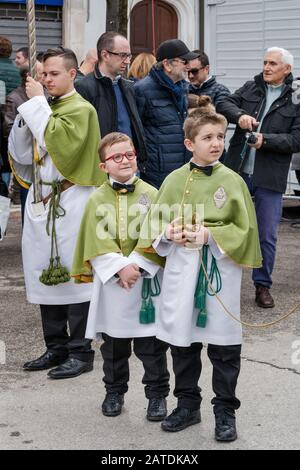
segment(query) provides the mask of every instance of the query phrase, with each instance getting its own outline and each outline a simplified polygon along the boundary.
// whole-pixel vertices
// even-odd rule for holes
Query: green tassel
[[[200,309],[200,311],[204,309],[205,309],[206,299],[206,292],[205,292],[200,291],[196,292],[194,306],[195,304],[195,308]]]
[[[207,313],[204,311],[198,313],[197,321],[196,326],[201,328],[205,328],[206,327],[207,319]]]
[[[147,308],[148,312],[148,323],[154,323],[155,321],[155,308],[153,304],[153,303],[151,296],[148,302]]]
[[[60,257],[56,256],[55,260],[51,257],[49,266],[47,270],[43,270],[43,272],[39,279],[42,284],[49,286],[53,286],[70,281],[71,277],[69,272],[67,268],[62,266],[60,262]],[[57,263],[54,265],[55,262]]]
[[[139,320],[141,324],[148,324],[148,315],[147,302],[146,300],[142,300],[142,306],[140,312]]]

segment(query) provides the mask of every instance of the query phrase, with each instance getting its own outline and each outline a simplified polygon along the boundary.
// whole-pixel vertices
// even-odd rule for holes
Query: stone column
[[[85,48],[85,32],[87,17],[87,4],[86,0],[65,0],[63,10],[63,42],[64,46],[72,49],[75,53],[78,59],[79,63],[83,60],[86,52],[84,48]]]

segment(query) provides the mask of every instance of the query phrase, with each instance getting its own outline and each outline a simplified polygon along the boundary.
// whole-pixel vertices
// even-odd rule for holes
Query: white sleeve
[[[173,242],[170,240],[166,239],[164,232],[153,242],[152,246],[158,254],[159,255],[163,257],[168,256],[172,250],[173,246]]]
[[[210,232],[208,240],[208,244],[212,254],[215,258],[217,261],[226,257],[226,255],[223,251],[215,241]]]
[[[45,97],[46,96],[35,96],[29,100],[18,107],[18,111],[30,129],[40,147],[46,148],[44,137],[45,131],[48,124],[49,119],[52,114],[52,111]]]
[[[102,283],[104,284],[111,280],[117,282],[118,279],[114,277],[119,271],[132,263],[128,258],[119,253],[111,253],[107,254],[98,256],[91,261],[92,266],[95,271],[99,277]]]
[[[129,259],[131,263],[133,263],[137,264],[140,268],[144,270],[145,272],[143,275],[143,277],[149,278],[148,277],[152,278],[156,275],[160,268],[161,267],[157,264],[149,260],[140,254],[134,251],[129,255],[128,259]]]
[[[33,157],[32,150],[32,135],[29,128],[23,120],[21,116],[17,115],[8,138],[8,148],[9,152],[15,161],[23,165],[31,165]]]

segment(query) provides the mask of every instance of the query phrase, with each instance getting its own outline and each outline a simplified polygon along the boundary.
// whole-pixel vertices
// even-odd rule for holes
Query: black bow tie
[[[192,162],[190,162],[190,171],[194,170],[192,169],[196,169],[200,171],[201,171],[208,176],[212,176],[211,175],[213,171],[213,166],[207,166],[203,167],[199,166]]]
[[[115,182],[113,182],[112,188],[117,191],[122,190],[126,191],[127,192],[134,192],[135,190],[135,185],[133,184],[126,184]]]
[[[59,97],[49,96],[47,99],[49,105],[52,105],[56,103],[59,99]]]

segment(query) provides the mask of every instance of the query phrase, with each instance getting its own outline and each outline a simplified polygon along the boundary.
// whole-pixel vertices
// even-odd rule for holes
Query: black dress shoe
[[[53,379],[63,379],[77,377],[83,373],[88,372],[93,370],[93,362],[85,362],[73,357],[70,357],[64,361],[60,366],[48,372],[48,376]]]
[[[235,422],[234,410],[227,411],[226,410],[216,413],[215,418],[216,427],[215,428],[215,439],[218,441],[229,442],[233,441],[237,439],[236,423]]]
[[[154,397],[149,399],[149,402],[147,410],[147,414],[146,416],[149,421],[162,421],[167,415],[167,405],[165,397]]]
[[[122,410],[122,407],[124,403],[124,395],[116,392],[111,392],[113,393],[107,393],[105,398],[102,404],[102,412],[105,416],[114,417],[120,415]]]
[[[36,359],[25,363],[22,368],[27,371],[36,371],[49,369],[62,363],[66,360],[66,356],[61,356],[56,354],[51,351],[46,351],[43,355]]]
[[[164,431],[175,432],[180,431],[184,429],[189,426],[199,423],[201,422],[200,410],[191,410],[186,408],[178,407],[161,423],[161,426]]]

